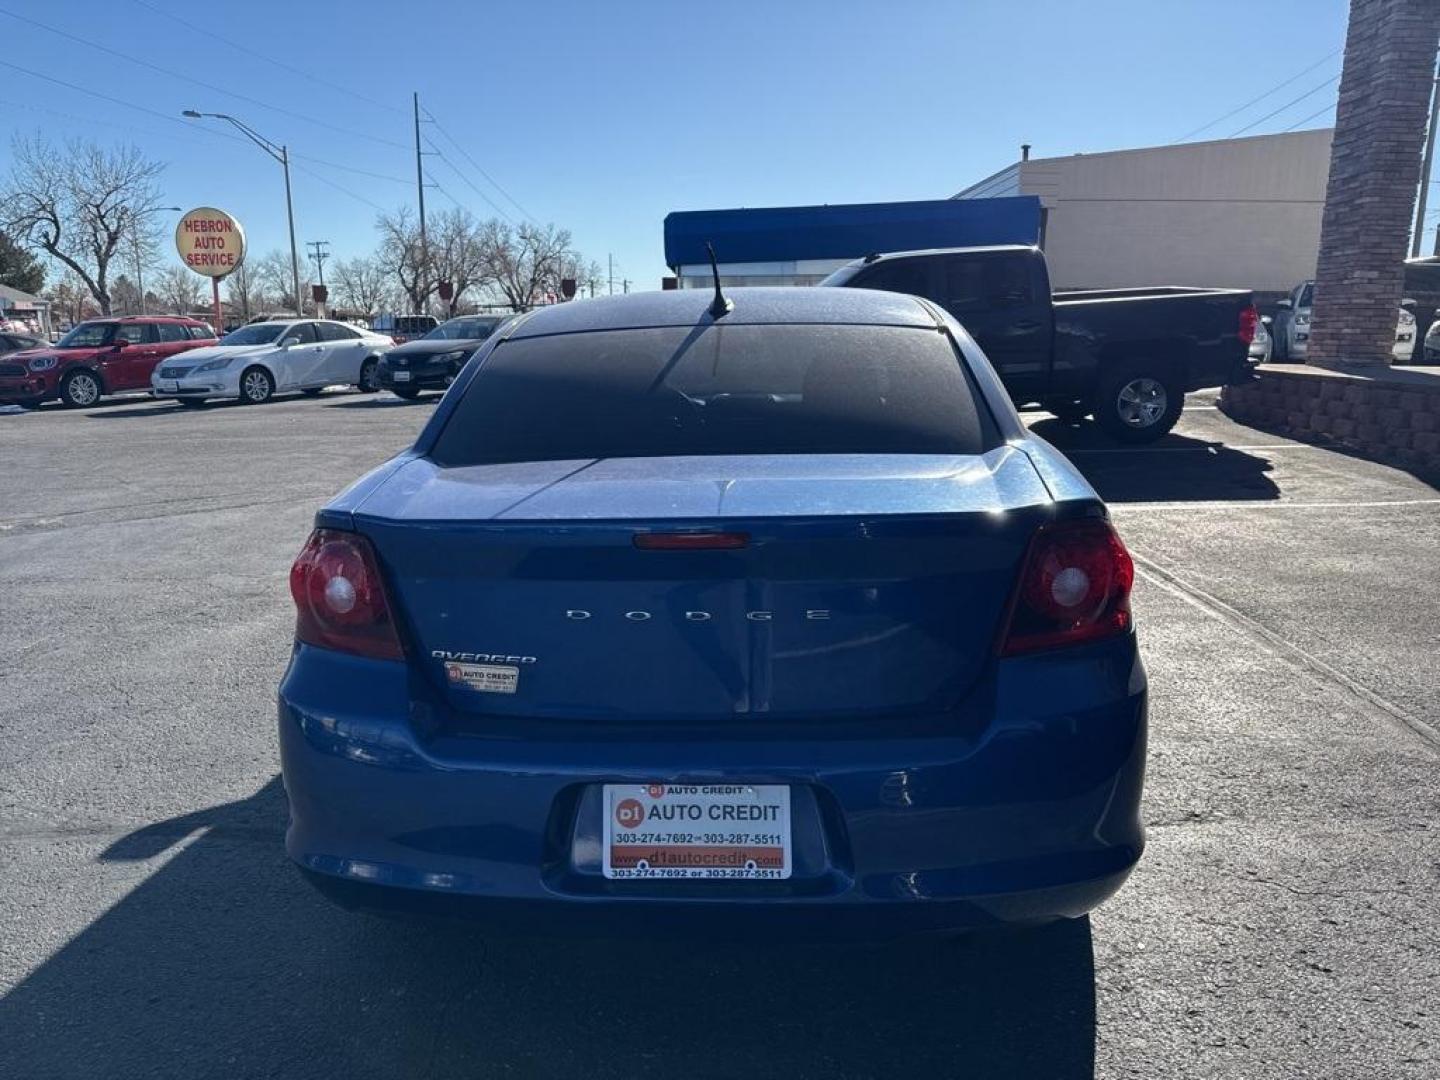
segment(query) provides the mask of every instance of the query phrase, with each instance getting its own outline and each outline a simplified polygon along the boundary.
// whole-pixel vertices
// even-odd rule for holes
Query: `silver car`
[[[1273,360],[1278,363],[1291,362],[1304,362],[1307,356],[1313,303],[1314,281],[1310,280],[1296,286],[1288,297],[1278,302],[1271,333],[1273,340]],[[1409,360],[1414,349],[1416,322],[1411,312],[1402,307],[1398,313],[1395,340],[1391,350],[1394,362],[1405,362]]]

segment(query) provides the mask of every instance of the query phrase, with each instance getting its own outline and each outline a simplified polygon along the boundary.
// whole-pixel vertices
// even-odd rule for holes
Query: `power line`
[[[1304,76],[1340,54],[1341,50],[1337,49],[1283,82],[1277,84],[1258,96],[1215,119],[1172,141],[1172,144],[1182,142],[1234,116]]]
[[[337,163],[307,155],[303,155],[290,152],[291,160],[304,160],[314,164],[347,172],[375,179],[384,180],[408,186],[412,182],[409,180]]]
[[[192,125],[176,116],[164,113],[30,69],[0,58],[0,65],[98,99],[182,126],[192,133],[198,131],[208,136],[238,142],[247,142],[244,137],[202,126]],[[296,168],[358,200],[383,211],[383,207],[316,173],[299,165],[298,161],[307,161],[313,164],[407,185],[409,181],[308,156],[291,153],[290,157]],[[69,119],[90,122],[70,114],[47,108],[22,105],[18,107],[36,109]],[[139,129],[142,133],[154,136],[160,134]]]
[[[4,59],[0,59],[0,65],[57,85],[170,122],[194,129],[192,125],[175,115],[165,113],[97,91],[27,68]],[[211,135],[243,142],[245,137],[205,128],[200,129]]]
[[[502,217],[507,221],[514,224],[513,220],[508,213],[488,196],[455,166],[428,138],[425,142],[430,149],[430,153],[437,157],[452,169],[457,177],[474,191]]]
[[[1298,121],[1283,130],[1286,132],[1292,131],[1306,123],[1321,116],[1335,108],[1335,103],[1330,103],[1323,108]]]
[[[218,40],[238,51],[266,62],[276,67],[300,76],[310,81],[347,95],[373,106],[403,114],[403,109],[368,97],[352,89],[322,78],[310,72],[291,66],[268,55],[218,34],[212,27],[201,27],[144,0],[131,0],[135,4],[204,36],[208,40]]]
[[[1255,121],[1236,131],[1230,137],[1235,137],[1249,130],[1270,119],[1294,105],[1337,82],[1341,78],[1340,73],[1330,78]]]
[[[169,77],[177,79],[296,119],[354,137],[363,138],[381,144],[404,149],[403,145],[375,135],[340,126],[215,85],[160,66],[134,56],[16,13],[0,7],[0,14],[137,65]]]
[[[294,164],[295,169],[320,181],[355,200],[365,204],[382,213],[388,212],[386,208],[330,179],[298,164]]]
[[[435,126],[477,172],[497,190],[505,198],[520,211],[523,217],[533,221],[534,217],[479,165],[463,146],[444,127],[427,108],[426,113],[428,118]]]

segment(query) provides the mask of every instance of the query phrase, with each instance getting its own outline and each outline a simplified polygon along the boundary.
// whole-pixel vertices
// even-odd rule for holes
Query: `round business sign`
[[[242,263],[245,251],[244,232],[239,222],[226,212],[211,207],[199,207],[183,215],[176,227],[176,247],[184,264],[196,273],[213,278],[222,278],[235,271]]]

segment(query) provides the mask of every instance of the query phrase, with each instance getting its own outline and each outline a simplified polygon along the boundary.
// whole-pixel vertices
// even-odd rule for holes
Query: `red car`
[[[0,404],[16,404],[32,407],[56,397],[66,406],[81,407],[95,404],[103,395],[130,390],[149,390],[151,373],[158,363],[181,351],[217,343],[214,331],[206,324],[189,318],[159,316],[151,317],[124,317],[92,320],[77,325],[55,345],[12,352],[0,359]]]

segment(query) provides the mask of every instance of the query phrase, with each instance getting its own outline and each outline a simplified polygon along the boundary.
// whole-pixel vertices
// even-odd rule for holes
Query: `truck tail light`
[[[378,659],[404,659],[404,650],[399,640],[374,552],[368,540],[359,535],[332,530],[316,529],[291,567],[290,589],[297,608],[296,639],[309,644]]]
[[[1133,562],[1119,537],[1107,522],[1090,519],[1045,525],[1036,534],[1027,553],[1001,641],[1000,655],[1007,656],[1089,642],[1129,632],[1131,625],[1129,599],[1134,577]]]
[[[1248,346],[1253,342],[1256,335],[1256,331],[1260,318],[1257,308],[1252,304],[1244,308],[1240,313],[1238,335],[1241,342]]]

